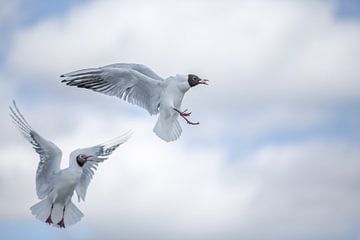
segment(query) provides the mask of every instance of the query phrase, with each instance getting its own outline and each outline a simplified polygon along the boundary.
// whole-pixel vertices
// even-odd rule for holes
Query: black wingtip
[[[65,77],[65,75],[63,74],[61,75],[59,76],[61,77]]]
[[[16,101],[13,99],[12,100],[12,105],[8,106],[11,108],[13,108],[17,109]]]

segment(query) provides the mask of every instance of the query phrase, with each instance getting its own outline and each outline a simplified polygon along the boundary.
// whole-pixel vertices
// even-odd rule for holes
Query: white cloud
[[[76,8],[63,18],[52,18],[24,31],[18,32],[9,59],[8,68],[17,72],[20,65],[24,73],[39,76],[49,82],[49,78],[56,80],[59,74],[79,68],[104,65],[113,62],[123,62],[132,61],[146,63],[165,76],[179,72],[194,72],[212,79],[212,88],[199,94],[199,98],[207,98],[212,104],[216,104],[215,99],[206,96],[226,96],[218,105],[228,104],[237,105],[253,103],[305,102],[309,104],[322,103],[358,98],[358,80],[360,73],[356,66],[360,49],[357,43],[360,38],[360,33],[357,22],[336,22],[334,16],[333,3],[324,1],[300,2],[290,1],[250,2],[246,1],[212,2],[205,1],[163,2],[141,2],[94,1],[83,7]]]
[[[70,151],[77,147],[90,146],[114,136],[109,132],[120,133],[132,122],[137,130],[132,138],[112,155],[110,159],[100,166],[88,191],[87,201],[78,205],[86,215],[81,225],[93,226],[96,236],[105,234],[108,239],[122,237],[132,239],[142,239],[146,237],[157,239],[189,239],[208,238],[219,239],[225,234],[227,239],[249,238],[262,240],[266,235],[271,239],[284,239],[296,235],[304,238],[317,235],[328,236],[335,234],[342,237],[347,231],[354,230],[348,223],[353,223],[360,214],[360,209],[357,204],[360,198],[357,188],[360,152],[357,146],[347,142],[320,139],[309,142],[280,145],[267,145],[256,150],[243,159],[228,161],[222,148],[189,148],[181,142],[174,144],[165,144],[150,132],[151,122],[143,120],[124,119],[122,125],[115,119],[109,119],[105,116],[98,116],[77,125],[74,132],[66,136],[62,136],[51,139],[65,150],[63,167],[67,165],[67,157]],[[12,146],[1,150],[1,154],[7,161],[1,161],[1,216],[20,218],[36,200],[33,181],[38,158],[28,143],[19,136],[18,147]],[[18,179],[18,187],[14,188],[11,183],[14,178]],[[17,205],[16,210],[5,207],[12,203]]]
[[[63,86],[59,81],[59,74],[84,67],[99,66],[113,62],[131,61],[145,63],[164,76],[181,72],[194,72],[211,80],[210,87],[199,87],[190,91],[184,101],[183,106],[193,111],[193,118],[198,120],[207,127],[201,128],[197,133],[203,134],[203,128],[214,139],[227,129],[229,120],[241,135],[254,138],[283,127],[301,129],[317,126],[323,121],[331,121],[334,114],[326,107],[336,104],[341,104],[358,99],[358,80],[360,72],[356,66],[360,49],[357,43],[360,38],[360,33],[357,22],[339,22],[334,19],[334,6],[332,2],[318,1],[306,2],[284,1],[229,1],[225,3],[216,1],[146,2],[95,1],[83,6],[75,8],[67,15],[46,20],[33,27],[18,32],[7,62],[6,71],[19,86],[31,85],[35,95],[47,93],[46,98],[58,106],[60,97],[62,104],[70,105],[74,103],[96,105],[100,112],[101,106],[117,107],[122,114],[132,108],[111,98],[83,90]],[[142,110],[135,110],[143,116],[148,117]],[[74,113],[69,106],[68,112]],[[16,94],[22,94],[26,88]]]
[[[333,15],[334,1],[191,1],[173,2],[93,1],[73,9],[67,14],[45,20],[34,26],[18,30],[1,73],[1,112],[6,113],[10,99],[15,98],[24,114],[34,128],[65,150],[63,166],[67,166],[67,156],[73,148],[93,145],[113,137],[130,128],[135,131],[133,138],[119,149],[100,168],[90,186],[86,202],[79,204],[86,216],[78,226],[91,226],[96,238],[104,235],[108,238],[147,239],[288,239],[338,236],[342,239],[358,234],[356,226],[360,215],[358,181],[360,151],[351,139],[328,139],[320,134],[315,137],[308,132],[336,121],[336,109],[328,106],[358,101],[359,77],[358,61],[360,33],[357,22],[338,22]],[[57,75],[80,68],[129,61],[147,64],[164,77],[179,72],[193,72],[210,79],[211,86],[191,89],[182,105],[193,112],[192,118],[202,123],[195,127],[183,124],[184,134],[178,142],[165,144],[151,132],[156,119],[143,110],[111,97],[61,85]],[[0,151],[0,215],[2,219],[31,219],[28,208],[37,201],[34,189],[34,177],[38,158],[27,142],[15,130],[5,115],[0,121],[2,147]],[[287,143],[275,143],[270,140],[255,146],[256,139],[282,132],[309,134],[307,138]],[[357,126],[353,120],[351,128],[358,132]],[[359,116],[355,109],[350,118]],[[238,140],[249,149],[242,149]],[[55,233],[60,236],[69,236],[60,232]],[[15,203],[16,209],[8,208]],[[12,187],[15,178],[17,187]]]

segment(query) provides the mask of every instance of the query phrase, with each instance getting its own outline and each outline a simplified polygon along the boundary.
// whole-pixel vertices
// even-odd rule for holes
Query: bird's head
[[[81,167],[85,166],[84,165],[87,161],[91,161],[91,158],[94,157],[90,155],[80,154],[76,157],[76,160],[77,164]]]
[[[193,87],[199,84],[209,85],[208,84],[209,80],[205,79],[201,79],[197,76],[193,74],[188,74],[188,82],[191,88],[192,87]]]

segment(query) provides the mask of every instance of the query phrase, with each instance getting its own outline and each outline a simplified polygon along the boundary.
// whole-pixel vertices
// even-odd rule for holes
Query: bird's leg
[[[65,206],[63,208],[63,215],[61,220],[59,220],[61,221],[56,224],[61,228],[65,228],[64,220]]]
[[[175,108],[172,108],[177,112],[178,112],[181,117],[184,118],[187,123],[193,125],[198,125],[199,123],[200,122],[193,123],[195,122],[192,122],[188,119],[186,117],[191,115],[191,112],[187,112],[187,109],[182,112],[179,110]]]
[[[188,110],[189,109],[185,109],[183,112],[179,111],[179,114],[183,116],[190,116],[191,114],[191,112],[187,112]]]
[[[53,222],[51,218],[51,216],[53,208],[53,203],[51,206],[51,209],[49,217],[47,218],[45,222],[49,224],[49,225],[53,224]]]

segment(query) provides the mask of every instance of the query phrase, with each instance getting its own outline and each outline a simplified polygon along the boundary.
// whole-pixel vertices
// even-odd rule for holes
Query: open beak
[[[93,158],[95,156],[89,155],[85,157],[85,160],[90,161],[92,160],[88,158]]]
[[[209,85],[208,82],[210,81],[206,79],[201,79],[201,81],[200,79],[198,83],[200,84]]]

